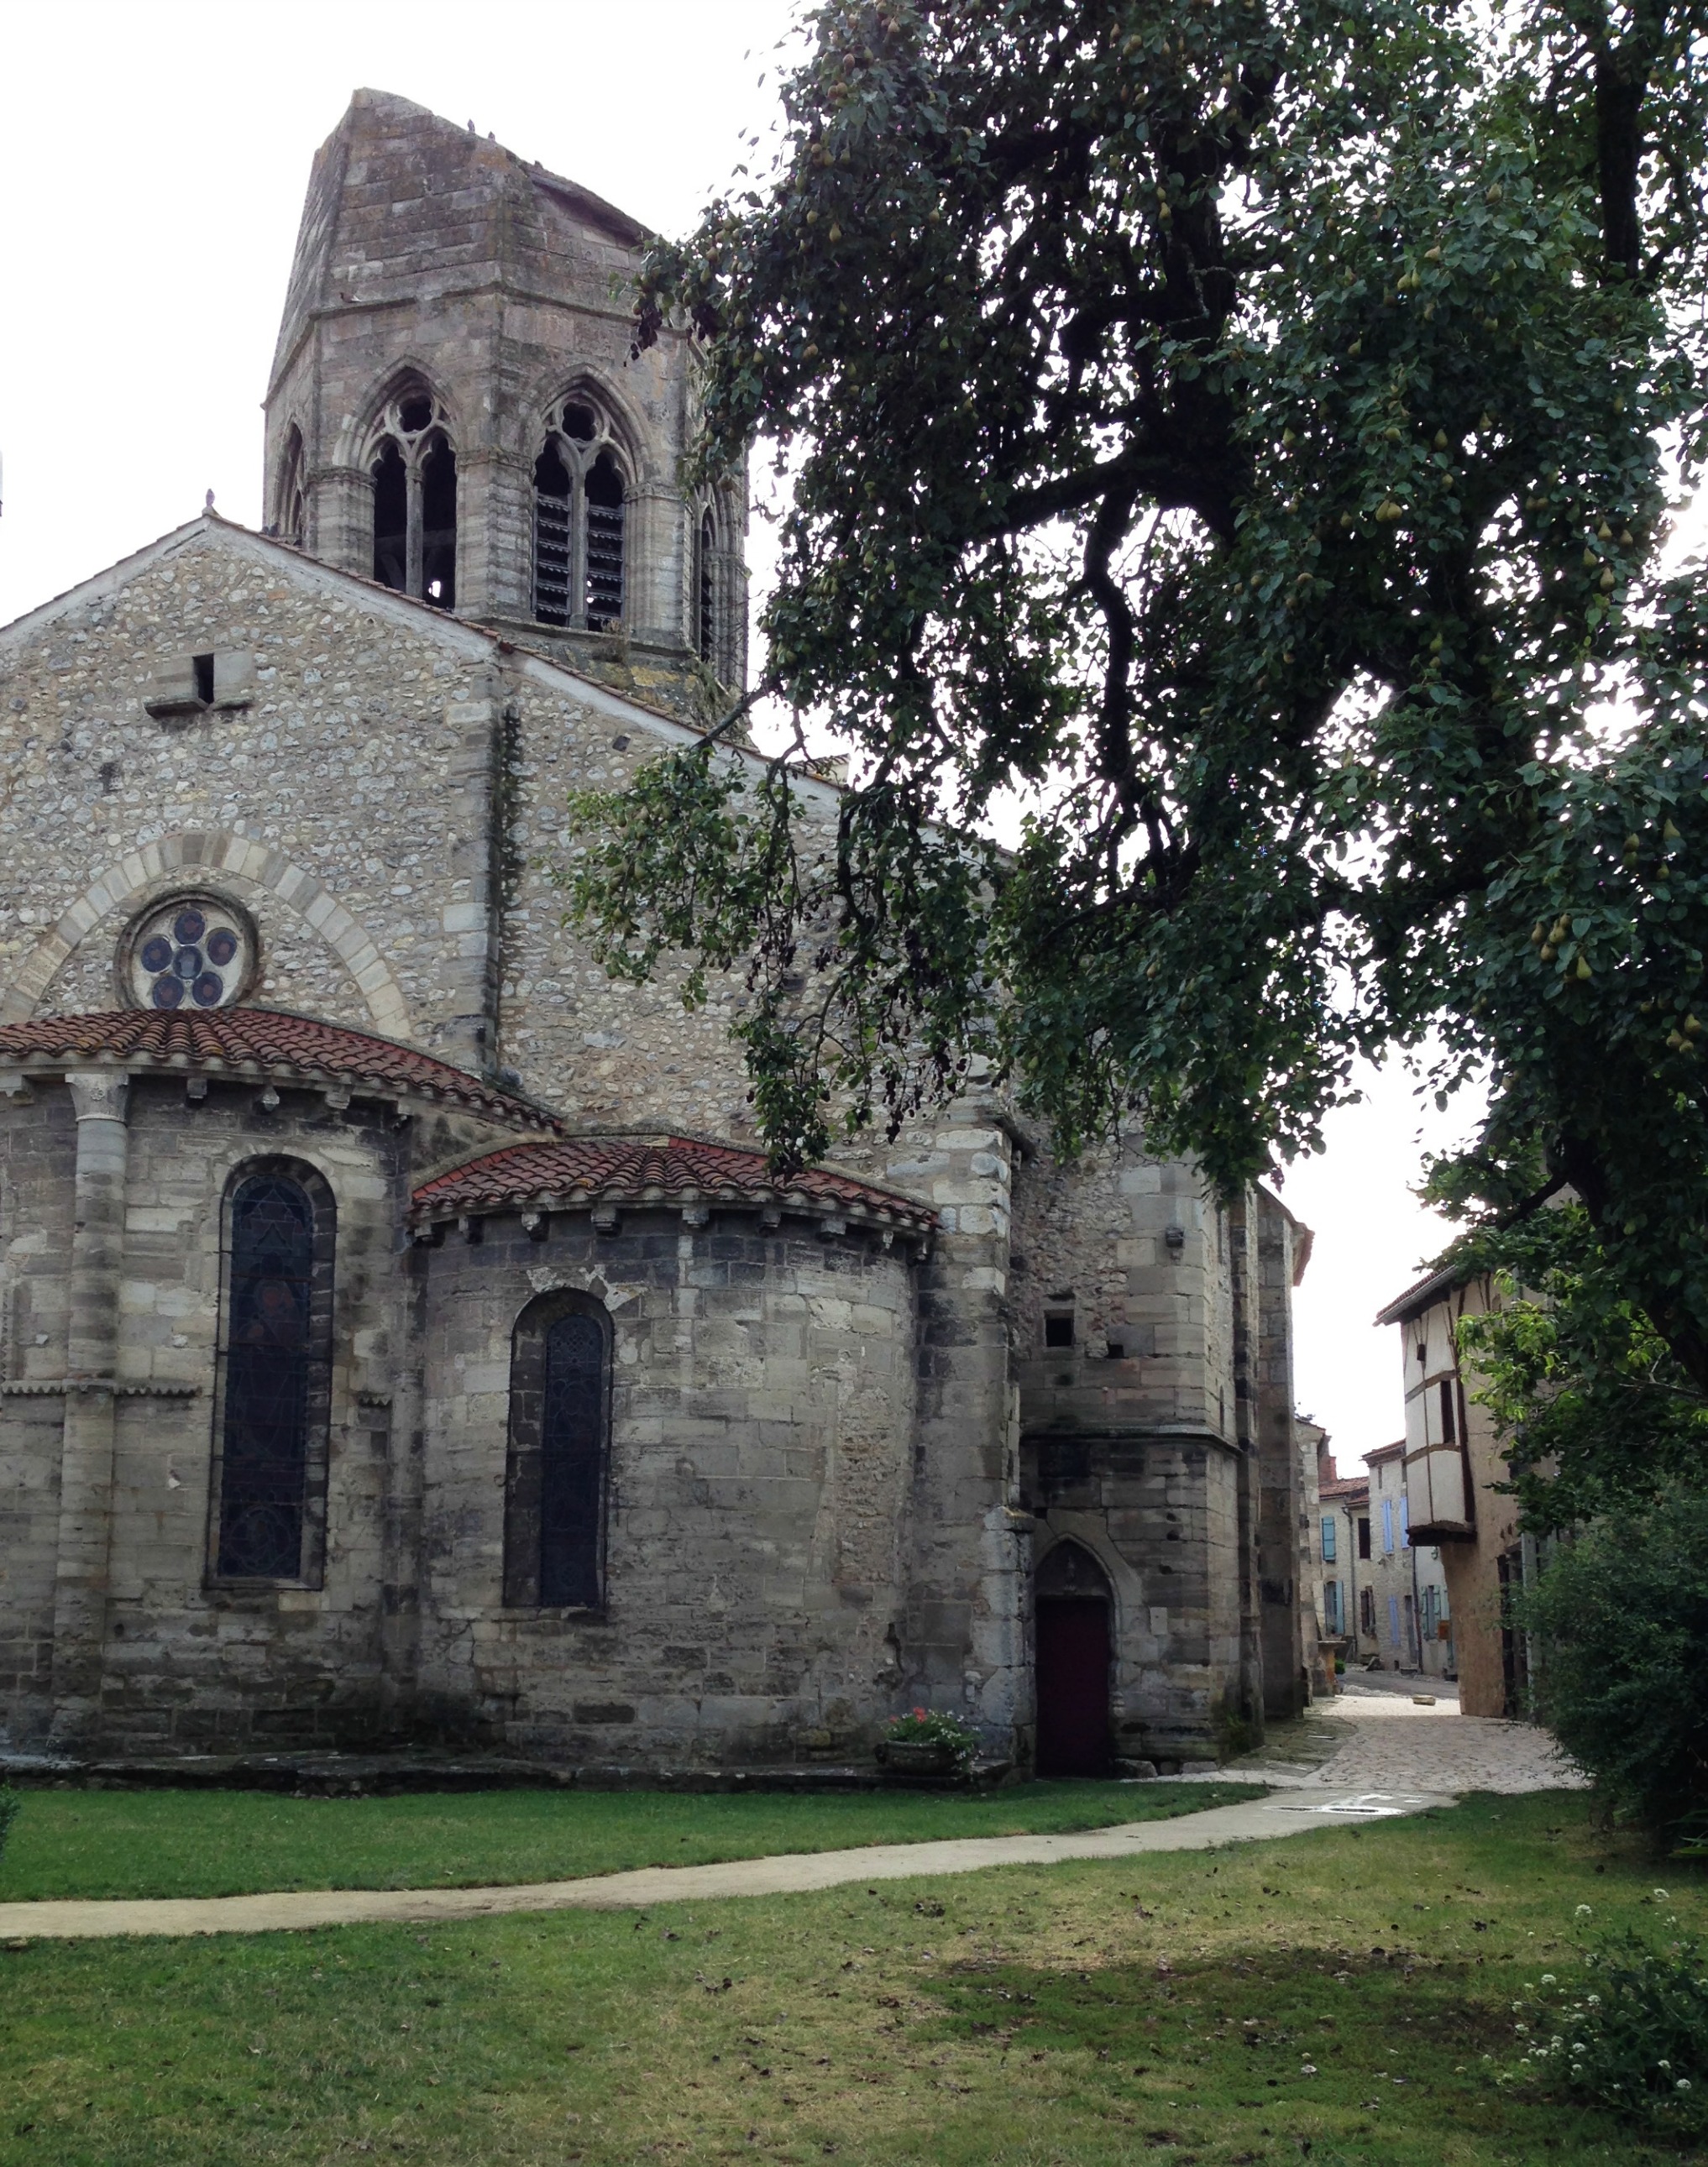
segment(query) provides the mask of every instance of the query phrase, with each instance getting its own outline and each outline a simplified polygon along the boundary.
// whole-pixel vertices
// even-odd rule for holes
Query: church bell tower
[[[314,557],[553,654],[570,666],[689,716],[710,717],[745,676],[745,489],[688,492],[681,478],[698,411],[687,339],[673,331],[634,359],[628,291],[647,240],[636,221],[587,190],[400,98],[361,89],[314,161],[266,402],[266,514],[269,530]]]

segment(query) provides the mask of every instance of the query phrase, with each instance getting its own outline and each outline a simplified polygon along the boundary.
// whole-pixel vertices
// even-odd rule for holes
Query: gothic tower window
[[[709,506],[703,511],[699,524],[696,554],[696,647],[698,655],[716,672],[719,667],[717,630],[716,527]]]
[[[509,1454],[507,1471],[504,1598],[507,1607],[596,1607],[602,1601],[610,1398],[610,1338],[604,1311],[581,1297],[561,1294],[542,1296],[522,1313],[512,1346]]]
[[[293,423],[289,432],[281,463],[276,511],[276,529],[281,538],[299,549],[305,547],[307,526],[305,460],[304,442],[300,429]]]
[[[213,1494],[214,1576],[220,1581],[314,1582],[318,1579],[330,1403],[334,1205],[326,1183],[312,1168],[284,1160],[263,1160],[240,1168],[225,1197],[225,1262]]]
[[[457,502],[456,459],[438,402],[423,387],[406,389],[390,400],[370,464],[374,489],[374,577],[379,583],[444,609],[454,608]]]
[[[545,442],[535,464],[533,615],[540,623],[597,631],[618,630],[625,608],[626,487],[623,464],[607,430],[591,405],[572,400],[554,411]]]

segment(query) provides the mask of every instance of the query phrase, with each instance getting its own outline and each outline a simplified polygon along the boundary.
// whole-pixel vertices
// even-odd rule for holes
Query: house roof
[[[0,1066],[23,1074],[60,1073],[84,1065],[119,1067],[131,1073],[203,1075],[342,1087],[390,1098],[404,1095],[457,1105],[507,1126],[554,1131],[557,1117],[533,1101],[393,1041],[281,1010],[236,1006],[192,1013],[134,1009],[40,1017],[0,1027]]]
[[[1451,1259],[1437,1266],[1378,1312],[1374,1321],[1376,1325],[1406,1324],[1435,1304],[1444,1295],[1473,1275],[1463,1263]]]
[[[1395,1457],[1403,1454],[1405,1449],[1405,1441],[1403,1439],[1365,1454],[1364,1457],[1366,1467],[1380,1463],[1386,1463]]]
[[[1367,1476],[1338,1479],[1320,1486],[1319,1495],[1322,1498],[1351,1502],[1360,1497],[1367,1497],[1369,1486]]]
[[[650,1132],[587,1136],[505,1147],[436,1178],[415,1190],[411,1216],[420,1226],[510,1208],[573,1209],[606,1205],[769,1209],[823,1219],[841,1218],[890,1231],[923,1234],[936,1225],[936,1212],[917,1199],[826,1169],[806,1169],[783,1180],[775,1178],[763,1153],[690,1136]]]

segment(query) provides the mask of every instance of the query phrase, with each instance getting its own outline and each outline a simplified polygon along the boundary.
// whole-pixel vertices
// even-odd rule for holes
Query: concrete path
[[[1341,1795],[1307,1799],[1291,1795],[1213,1809],[1172,1819],[1070,1834],[957,1839],[782,1856],[694,1867],[644,1869],[556,1883],[454,1889],[286,1892],[199,1899],[61,1900],[0,1904],[0,1942],[33,1939],[252,1932],[381,1921],[450,1921],[517,1912],[641,1907],[671,1902],[808,1892],[843,1884],[965,1873],[996,1866],[1053,1863],[1069,1859],[1121,1859],[1148,1852],[1206,1849],[1226,1843],[1294,1835],[1310,1826],[1343,1825],[1453,1803],[1448,1797],[1424,1793]]]

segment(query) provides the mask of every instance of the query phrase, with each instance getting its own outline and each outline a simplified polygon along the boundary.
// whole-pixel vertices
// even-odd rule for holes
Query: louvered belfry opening
[[[533,615],[538,623],[607,633],[621,629],[625,608],[626,484],[623,468],[604,423],[591,405],[571,399],[549,416],[545,443],[534,464]]]
[[[507,1607],[597,1607],[602,1599],[605,1505],[608,1453],[610,1373],[608,1328],[601,1315],[567,1296],[547,1295],[530,1306],[517,1322],[512,1350],[510,1445],[507,1481],[504,1599]]]
[[[214,1567],[218,1579],[298,1582],[312,1576],[317,1563],[305,1537],[323,1467],[331,1362],[332,1202],[289,1169],[271,1165],[239,1178],[228,1198],[228,1248],[222,1335]]]
[[[535,465],[533,616],[541,623],[561,626],[570,623],[572,570],[571,532],[573,481],[568,468],[555,445],[548,445]]]
[[[622,479],[611,453],[602,452],[586,477],[586,623],[591,630],[615,630],[621,625],[623,607],[624,536],[624,492]]]

